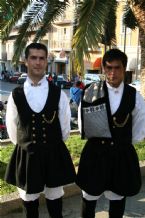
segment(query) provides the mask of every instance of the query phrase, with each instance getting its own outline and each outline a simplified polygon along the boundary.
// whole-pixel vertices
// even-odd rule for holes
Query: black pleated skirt
[[[124,145],[120,146],[114,145],[113,146],[109,145],[103,145],[94,140],[88,140],[83,150],[80,160],[76,182],[78,186],[89,194],[95,196],[99,195],[105,191],[109,190],[117,194],[124,196],[132,196],[138,193],[140,189],[141,185],[141,177],[139,163],[137,155],[135,150],[132,145]]]
[[[16,186],[24,190],[29,194],[32,194],[41,192],[44,190],[44,186],[49,187],[56,187],[65,185],[71,183],[75,181],[75,170],[69,153],[66,146],[63,142],[58,142],[60,143],[50,144],[47,146],[39,145],[35,152],[30,153],[23,149],[17,144],[15,148],[9,163],[6,171],[5,178],[6,182]]]

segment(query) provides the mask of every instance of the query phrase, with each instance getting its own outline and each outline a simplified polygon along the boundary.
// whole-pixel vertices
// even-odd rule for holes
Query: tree
[[[75,63],[78,69],[78,71],[83,72],[83,64],[84,57],[90,58],[89,49],[95,51],[101,41],[106,45],[112,45],[115,41],[116,12],[118,5],[118,0],[75,0],[74,3],[76,3],[75,17],[74,28],[74,33],[72,41],[72,46],[73,52],[75,59]],[[13,60],[17,61],[22,51],[25,46],[28,39],[32,32],[35,32],[35,36],[34,41],[40,40],[46,33],[49,29],[53,23],[66,9],[69,4],[69,0],[12,0],[1,0],[1,7],[4,13],[7,7],[7,12],[11,12],[11,16],[9,20],[5,18],[2,19],[0,26],[2,29],[2,40],[7,39],[12,28],[20,18],[21,14],[25,12],[24,19],[22,23],[19,28],[19,33],[17,38],[15,42],[15,54]],[[132,28],[131,23],[133,23],[130,17],[134,18],[134,22],[133,27],[138,26],[139,30],[139,36],[141,48],[141,92],[145,98],[145,0],[127,0],[123,2],[125,2],[127,6],[126,9],[127,15],[129,19],[126,18],[126,26]]]

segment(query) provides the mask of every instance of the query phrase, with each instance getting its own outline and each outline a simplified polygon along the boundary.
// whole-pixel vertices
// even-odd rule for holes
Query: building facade
[[[51,29],[45,36],[41,41],[43,43],[47,46],[48,50],[48,64],[47,73],[56,73],[57,75],[62,74],[69,78],[72,76],[71,73],[72,67],[71,69],[70,56],[72,48],[71,44],[73,32],[74,18],[74,14],[75,4],[70,0],[70,7],[68,7],[66,12],[55,21]],[[123,15],[123,5],[122,1],[119,1],[119,5],[117,13],[116,39],[116,46],[127,54],[128,58],[128,63],[127,70],[133,72],[133,78],[139,78],[140,72],[140,47],[138,37],[138,28],[134,31],[125,28],[122,21]],[[9,40],[5,43],[0,42],[0,71],[5,70],[12,72],[25,72],[26,70],[24,63],[24,53],[20,58],[18,66],[14,67],[12,64],[12,60],[14,48],[14,41],[16,37],[18,29],[14,29],[11,34]],[[85,72],[93,72],[95,73],[100,72],[101,66],[101,59],[104,53],[104,45],[100,45],[96,51],[90,51],[90,60],[84,60]],[[33,33],[27,44],[29,44],[33,41],[34,35],[33,37]]]

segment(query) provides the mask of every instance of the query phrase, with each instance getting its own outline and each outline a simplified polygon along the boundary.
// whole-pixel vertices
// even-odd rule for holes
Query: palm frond
[[[46,0],[36,0],[31,6],[25,15],[24,18],[23,22],[19,28],[19,32],[15,42],[14,45],[14,50],[16,55],[14,55],[13,60],[13,62],[17,63],[19,59],[19,57],[22,53],[26,45],[26,41],[31,34],[31,33],[35,34],[35,36],[33,40],[35,42],[41,39],[47,32],[50,27],[51,29],[51,25],[54,20],[59,16],[60,16],[68,4],[68,1],[60,2],[58,0],[53,2],[54,1]]]
[[[14,49],[14,53],[12,61],[13,65],[17,66],[19,59],[22,54],[23,50],[22,51],[21,46],[23,49],[26,45],[28,40],[29,34],[28,32],[27,34],[27,38],[25,35],[25,38],[21,40],[19,46],[16,46],[15,44]]]
[[[124,25],[129,28],[133,30],[137,27],[138,27],[138,23],[132,11],[131,7],[127,4],[126,4],[124,8],[123,21]]]
[[[72,47],[75,51],[75,60],[78,64],[78,68],[82,68],[83,71],[83,58],[85,55],[88,59],[90,56],[88,52],[88,47],[92,50],[96,49],[98,45],[99,42],[101,42],[102,35],[104,30],[104,24],[108,15],[108,6],[109,8],[114,5],[114,0],[109,0],[111,1],[105,0],[86,0],[82,2],[80,2],[79,10],[79,22],[75,33],[73,37],[72,43]]]
[[[116,0],[114,0],[114,4],[112,0],[112,6],[111,4],[109,9],[108,7],[108,17],[107,15],[106,20],[104,26],[104,33],[102,37],[102,44],[109,45],[115,45],[116,43],[116,36],[115,32],[116,26],[116,15],[118,4]]]
[[[32,34],[32,31],[35,31],[40,21],[40,24],[42,19],[40,15],[41,14],[42,16],[44,12],[45,14],[45,11],[43,7],[44,3],[36,1],[34,5],[32,3],[32,5],[27,13],[25,14],[23,22],[19,27],[19,30],[18,35],[14,44],[14,53],[13,60],[12,58],[13,63],[18,63],[19,58],[23,51],[23,49],[24,49],[29,36]]]
[[[16,0],[14,1],[8,0],[4,2],[4,0],[1,0],[2,6],[1,6],[3,11],[5,11],[7,15],[6,16],[4,15],[2,20],[1,29],[1,36],[3,40],[6,40],[8,37],[13,27],[18,21],[22,16],[22,15],[27,8],[28,6],[31,2],[31,0],[20,0],[22,1]]]
[[[68,4],[69,2],[68,1],[60,2],[56,1],[52,2],[53,1],[48,1],[48,3],[46,7],[46,11],[41,22],[41,24],[36,32],[34,40],[35,42],[41,39],[52,27],[52,23],[56,20],[57,20],[58,17],[63,14],[63,13],[66,9],[69,4]]]

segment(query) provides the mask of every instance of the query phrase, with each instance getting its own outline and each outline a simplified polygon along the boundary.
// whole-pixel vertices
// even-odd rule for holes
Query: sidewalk
[[[126,208],[124,218],[145,218],[145,177],[143,177],[143,181],[142,188],[139,194],[133,197],[127,198]],[[81,195],[80,194],[70,197],[64,198],[63,203],[64,201],[63,209],[64,207],[63,212],[64,218],[80,218],[81,199]],[[108,208],[108,201],[103,197],[98,201],[98,205],[96,208],[96,218],[107,218],[108,216],[108,212],[107,214]],[[5,216],[1,216],[1,218],[23,218],[25,217],[23,213],[21,207],[20,209],[14,212],[14,211],[9,214]],[[48,218],[49,216],[46,209],[45,204],[41,204],[40,207],[40,218]]]

